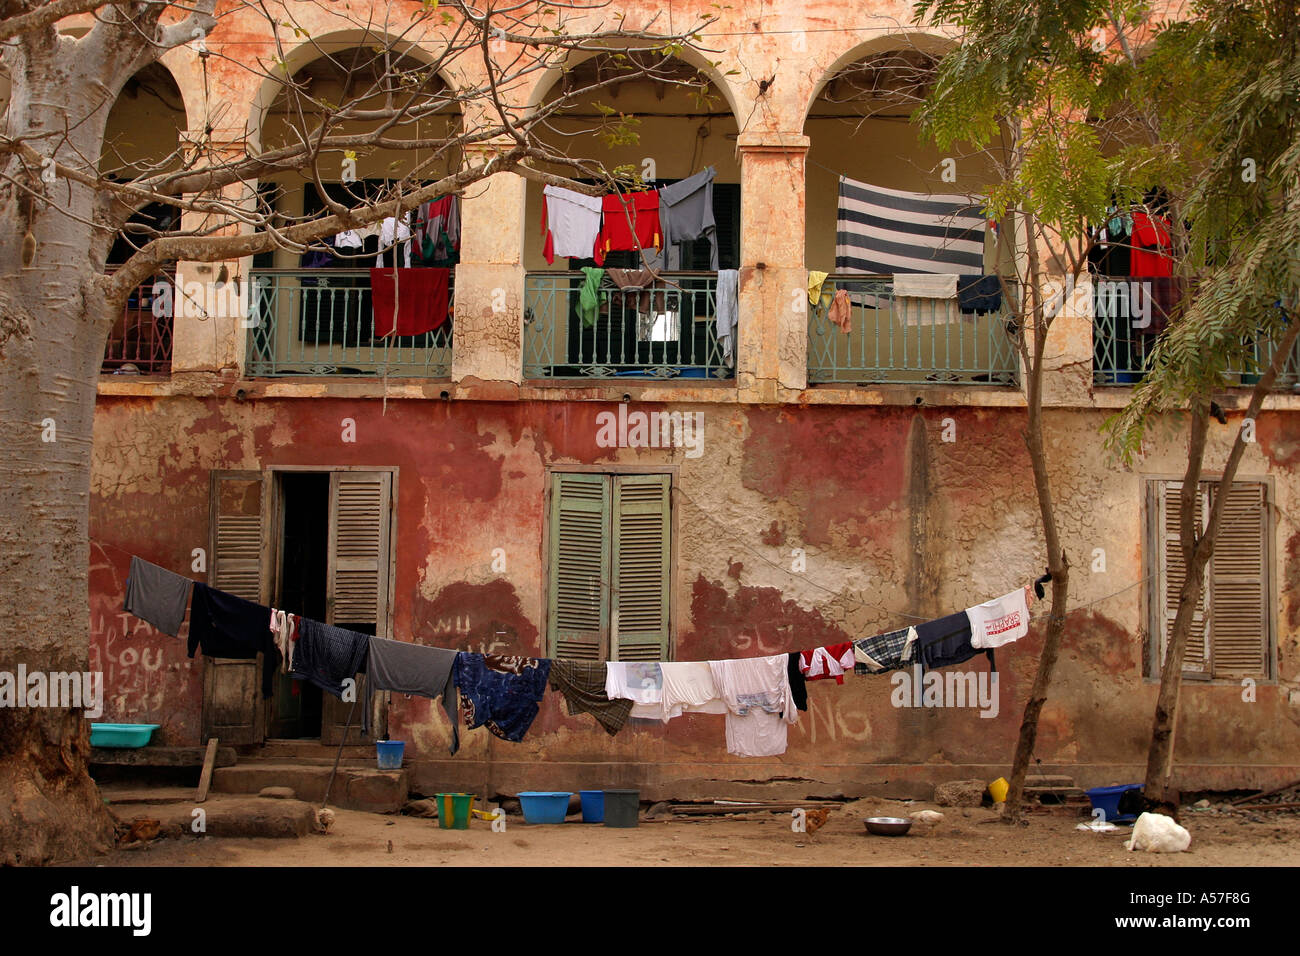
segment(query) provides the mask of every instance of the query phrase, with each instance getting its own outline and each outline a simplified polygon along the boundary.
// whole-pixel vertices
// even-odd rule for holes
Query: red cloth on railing
[[[399,336],[420,335],[434,330],[443,324],[448,316],[450,269],[422,267],[418,268],[372,268],[370,272],[374,320],[374,336],[379,337],[395,334]],[[394,305],[396,301],[396,320],[394,323]]]

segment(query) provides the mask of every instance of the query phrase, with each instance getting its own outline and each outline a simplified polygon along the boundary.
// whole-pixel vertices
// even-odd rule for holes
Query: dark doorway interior
[[[306,616],[318,621],[326,621],[330,477],[328,472],[287,472],[280,475],[282,531],[279,553],[279,591],[275,605],[279,609]],[[294,681],[282,673],[278,680],[269,727],[269,736],[282,739],[320,738],[322,723],[322,698],[320,689],[305,681]]]

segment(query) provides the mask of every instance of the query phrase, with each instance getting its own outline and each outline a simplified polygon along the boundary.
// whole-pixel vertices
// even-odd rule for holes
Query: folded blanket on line
[[[294,658],[292,677],[308,681],[337,698],[343,699],[344,681],[365,670],[370,636],[365,634],[329,625],[303,617],[300,626],[300,636]]]

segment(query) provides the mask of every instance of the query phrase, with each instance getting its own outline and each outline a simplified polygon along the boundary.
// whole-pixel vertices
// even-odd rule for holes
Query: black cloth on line
[[[325,624],[302,616],[299,627],[299,637],[293,657],[293,670],[290,676],[308,681],[337,698],[342,699],[344,688],[343,682],[365,671],[370,639],[369,635]]]
[[[972,633],[968,616],[964,610],[923,624],[916,625],[922,663],[926,670],[961,664],[982,652],[971,645]],[[996,667],[991,649],[985,652],[991,667]]]
[[[987,313],[1000,311],[1002,304],[1002,291],[1000,278],[996,275],[964,274],[958,276],[957,295],[959,308],[962,313]]]
[[[259,652],[264,655],[262,670],[262,694],[265,699],[273,695],[280,657],[270,630],[270,608],[208,586],[195,581],[191,600],[188,656],[193,659],[196,649],[201,649],[204,656],[237,659],[253,659]]]
[[[807,699],[806,678],[799,668],[800,652],[790,652],[788,656],[787,669],[791,690],[791,694],[797,710],[806,712],[808,710]]]

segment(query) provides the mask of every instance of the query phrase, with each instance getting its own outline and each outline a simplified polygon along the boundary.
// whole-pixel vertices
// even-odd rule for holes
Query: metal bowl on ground
[[[907,818],[883,817],[873,817],[865,819],[865,825],[868,832],[876,835],[893,836],[901,836],[907,834],[912,824],[911,820]]]

